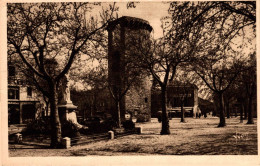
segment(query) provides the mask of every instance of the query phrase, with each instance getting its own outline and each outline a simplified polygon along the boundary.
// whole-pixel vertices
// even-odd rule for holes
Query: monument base
[[[121,128],[116,128],[114,129],[115,133],[124,133],[124,131],[125,131],[123,127]]]
[[[61,122],[64,121],[68,121],[69,119],[69,113],[75,111],[77,108],[78,107],[74,105],[71,103],[67,103],[69,104],[59,105],[58,106],[59,115]]]

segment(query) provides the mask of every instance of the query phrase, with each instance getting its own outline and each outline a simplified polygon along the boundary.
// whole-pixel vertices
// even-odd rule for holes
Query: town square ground
[[[201,117],[196,119],[192,118],[186,118],[186,123],[180,123],[180,118],[173,118],[170,122],[170,127],[171,135],[160,135],[161,124],[154,118],[151,122],[143,123],[136,123],[136,126],[142,127],[142,134],[134,134],[121,137],[111,140],[105,140],[92,142],[88,144],[72,146],[70,149],[50,149],[43,146],[36,146],[40,143],[36,141],[26,142],[26,139],[23,144],[9,144],[9,157],[24,157],[28,156],[33,157],[62,156],[87,156],[91,155],[110,156],[131,156],[135,155],[139,156],[150,155],[257,155],[257,119],[254,119],[255,124],[251,125],[246,124],[246,120],[241,124],[239,118],[234,118],[226,119],[227,123],[227,126],[223,128],[218,128],[219,117],[211,117],[205,118]]]

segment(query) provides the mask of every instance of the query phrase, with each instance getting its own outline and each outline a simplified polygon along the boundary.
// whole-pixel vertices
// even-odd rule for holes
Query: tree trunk
[[[91,103],[90,110],[90,116],[91,118],[93,116],[92,111],[93,113],[92,109],[93,111],[93,107]]]
[[[159,134],[164,135],[170,134],[169,126],[169,122],[168,115],[166,107],[166,85],[165,87],[161,87],[161,102],[162,106],[161,104],[162,108],[162,126],[161,133]]]
[[[61,134],[61,125],[59,117],[58,108],[58,100],[57,89],[54,83],[53,82],[50,86],[51,92],[52,93],[50,99],[51,118],[51,125],[52,129],[51,134],[51,147],[54,148],[60,148],[61,146],[62,135]]]
[[[48,112],[49,114],[49,102],[46,101],[45,103],[46,103],[45,116],[48,117],[49,116]]]
[[[48,118],[49,114],[48,116],[49,110],[49,102],[50,104],[49,99],[45,99],[48,97],[44,96],[43,95],[44,102],[45,100],[46,108],[44,113],[46,117],[47,116]]]
[[[86,117],[85,119],[86,114],[86,110],[84,108],[83,110],[83,121],[85,121]]]
[[[121,115],[120,106],[120,101],[117,100],[116,102],[117,116],[117,127],[120,128],[121,128],[121,118],[120,113]]]
[[[252,113],[252,96],[249,96],[248,110],[248,120],[247,124],[254,124]]]
[[[225,103],[226,107],[227,118],[230,118],[230,111],[229,106],[229,102],[227,101],[226,105]]]
[[[179,121],[185,123],[185,116],[184,105],[184,101],[182,101],[181,108],[181,121]]]
[[[240,123],[243,123],[243,114],[244,110],[243,112],[244,107],[242,103],[241,102],[240,113]]]
[[[225,118],[224,107],[223,97],[223,93],[219,92],[221,93],[218,93],[219,97],[219,107],[220,105],[219,109],[220,117],[220,122],[218,126],[218,127],[222,127],[226,126]]]
[[[247,100],[249,99],[245,99],[244,106],[244,118],[246,121],[247,118],[248,108],[248,104]]]

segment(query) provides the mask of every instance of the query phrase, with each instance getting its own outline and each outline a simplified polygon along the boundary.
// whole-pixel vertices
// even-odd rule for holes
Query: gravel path
[[[227,126],[223,128],[217,128],[219,119],[215,117],[209,118],[199,118],[201,119],[186,118],[186,123],[180,123],[180,119],[175,118],[170,121],[170,127],[171,135],[160,135],[161,123],[154,119],[148,123],[138,123],[135,125],[143,128],[143,133],[140,135],[135,134],[122,137],[112,140],[107,140],[95,142],[86,145],[78,146],[74,146],[68,149],[55,149],[27,148],[23,148],[18,146],[10,145],[9,154],[11,157],[24,156],[86,156],[90,155],[107,156],[119,156],[126,155],[130,156],[135,155],[211,155],[257,155],[257,131],[256,118],[255,120],[255,124],[251,125],[247,125],[246,122],[240,123],[239,118],[235,118],[227,119]]]

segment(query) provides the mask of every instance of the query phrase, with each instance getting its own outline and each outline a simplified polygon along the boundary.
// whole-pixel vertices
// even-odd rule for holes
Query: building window
[[[8,76],[15,76],[15,67],[13,66],[8,66]]]
[[[19,87],[8,87],[8,99],[19,99]]]
[[[27,87],[27,95],[28,97],[32,97],[32,88],[31,87]]]

